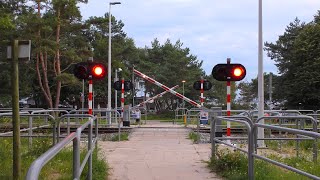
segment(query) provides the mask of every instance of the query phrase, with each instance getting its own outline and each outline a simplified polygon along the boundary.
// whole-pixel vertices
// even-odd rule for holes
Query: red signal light
[[[101,79],[105,77],[106,73],[106,67],[101,63],[93,63],[90,69],[91,71],[92,79]]]
[[[236,67],[233,71],[233,75],[237,77],[240,77],[243,73],[243,69],[239,67]]]
[[[95,66],[94,65],[93,70],[94,75],[100,76],[103,72],[103,69],[99,66]]]

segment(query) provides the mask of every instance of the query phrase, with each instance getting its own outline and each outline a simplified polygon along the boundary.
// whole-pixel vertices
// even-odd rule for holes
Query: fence
[[[272,118],[276,117],[262,117],[258,119],[254,122],[247,117],[240,116],[236,116],[226,117],[218,116],[213,118],[212,117],[211,128],[211,142],[212,150],[211,154],[212,158],[216,158],[216,142],[218,142],[234,148],[243,152],[247,154],[248,158],[248,177],[250,180],[254,180],[254,159],[256,158],[273,164],[286,169],[297,173],[312,179],[320,179],[319,177],[298,169],[265,157],[258,155],[256,151],[253,150],[257,147],[257,140],[266,140],[266,139],[270,140],[270,138],[257,139],[257,128],[262,128],[286,132],[296,134],[305,137],[310,137],[308,138],[290,138],[290,140],[303,139],[309,139],[314,140],[313,157],[315,163],[317,159],[317,146],[315,146],[318,138],[320,138],[320,134],[316,132],[313,132],[296,129],[289,128],[272,125],[268,125],[259,123],[260,120],[265,119]],[[246,126],[247,130],[248,137],[221,138],[215,137],[215,133],[216,123],[217,120],[224,121],[235,122],[243,124]],[[220,141],[226,139],[247,139],[248,143],[248,149],[247,151],[222,141]],[[284,117],[289,119],[296,118],[301,118],[311,120],[313,124],[313,130],[316,129],[316,120],[309,116],[290,116],[288,117]],[[278,140],[284,138],[271,138]],[[279,118],[284,118],[283,116]],[[289,140],[288,138],[285,140]]]
[[[87,115],[85,116],[90,116],[89,121],[88,121],[80,127],[75,131],[47,151],[32,163],[28,171],[26,178],[28,180],[33,180],[37,179],[43,166],[47,163],[57,154],[72,141],[73,143],[73,179],[80,179],[81,174],[86,164],[88,163],[88,175],[87,179],[92,180],[92,156],[94,148],[96,147],[92,145],[97,143],[98,135],[98,128],[95,128],[95,136],[93,139],[93,124],[95,121],[95,127],[98,127],[98,122],[97,117]],[[80,140],[82,131],[87,128],[89,129],[88,138],[88,151],[83,160],[81,164],[80,159]]]

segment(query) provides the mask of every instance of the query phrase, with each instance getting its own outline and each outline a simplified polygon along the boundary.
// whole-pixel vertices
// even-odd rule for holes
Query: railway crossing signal
[[[133,89],[133,85],[131,81],[124,81],[124,89],[125,91],[129,91],[129,90]],[[120,87],[122,86],[121,81],[116,81],[115,83],[114,81],[114,86],[113,86],[115,90],[120,91],[121,91],[122,88]]]
[[[207,80],[203,80],[203,90],[206,91],[211,89],[212,88],[212,84],[211,82]],[[201,81],[195,81],[193,85],[193,88],[196,90],[201,90]]]
[[[81,63],[77,63],[74,67],[74,75],[79,79],[85,79],[83,80],[92,79],[96,80],[103,79],[106,75],[106,67],[105,65],[101,63],[89,62],[79,62]]]
[[[212,73],[213,78],[219,81],[238,81],[243,80],[246,75],[246,68],[241,64],[218,64],[213,68]]]

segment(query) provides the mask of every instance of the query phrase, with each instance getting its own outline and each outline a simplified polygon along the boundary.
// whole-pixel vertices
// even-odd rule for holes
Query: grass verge
[[[128,141],[129,139],[129,133],[125,132],[124,132],[120,134],[120,141]],[[118,141],[119,139],[119,135],[117,134],[111,138],[111,141]]]
[[[51,160],[44,166],[40,174],[39,179],[57,179],[61,180],[68,179],[72,179],[72,161],[73,153],[71,149],[66,148],[61,151]],[[23,180],[32,162],[49,149],[51,146],[52,138],[34,138],[32,148],[28,149],[28,142],[26,138],[21,138],[21,172]],[[1,169],[0,174],[0,179],[12,179],[12,138],[0,138],[0,165]],[[103,159],[99,158],[99,151],[95,149],[93,156],[93,179],[106,179],[107,175],[108,167],[106,163]],[[87,165],[82,174],[83,180],[87,175]],[[83,159],[87,151],[81,151],[81,159]]]
[[[208,167],[219,175],[227,179],[234,180],[245,180],[249,178],[247,173],[248,167],[248,163],[247,156],[237,151],[232,153],[230,150],[223,149],[225,150],[218,150],[216,159],[211,158],[208,164]],[[255,160],[254,168],[255,174],[255,179],[260,180],[270,179],[275,180],[289,179],[292,180],[303,180],[308,178],[290,171],[281,168],[260,160]],[[304,158],[283,158],[275,156],[271,156],[270,158],[284,163],[288,165],[318,176],[320,176],[320,165],[309,161]]]
[[[200,140],[200,136],[196,133],[194,132],[190,132],[188,138],[192,140],[194,144],[195,143],[198,142]]]

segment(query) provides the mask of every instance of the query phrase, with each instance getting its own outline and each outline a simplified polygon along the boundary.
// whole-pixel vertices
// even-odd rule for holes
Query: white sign
[[[200,111],[200,120],[204,120],[208,121],[209,117],[208,119],[208,112],[204,111]]]
[[[18,52],[19,50],[18,55],[18,59],[20,60],[24,60],[28,61],[30,60],[31,52],[31,40],[26,40],[28,41],[19,41]],[[12,59],[12,45],[11,45],[7,47],[7,59]]]
[[[141,113],[139,109],[136,109],[131,112],[131,117],[135,119],[140,119],[141,117]]]

